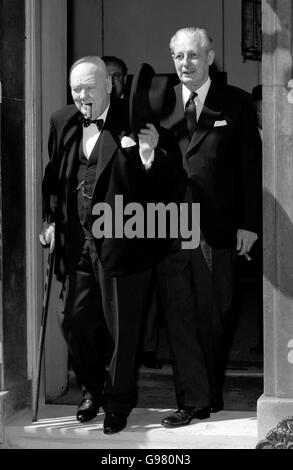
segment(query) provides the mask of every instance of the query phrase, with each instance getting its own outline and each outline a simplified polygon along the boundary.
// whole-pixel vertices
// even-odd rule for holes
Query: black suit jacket
[[[172,200],[179,200],[183,191],[186,177],[182,167],[180,151],[176,144],[166,137],[166,131],[161,128],[160,145],[155,151],[155,159],[150,170],[146,171],[140,159],[138,145],[127,148],[121,148],[121,138],[126,135],[131,136],[129,129],[127,114],[121,100],[112,100],[102,132],[92,152],[98,152],[98,160],[92,202],[92,208],[96,203],[103,202],[108,203],[113,210],[113,217],[115,217],[115,195],[123,195],[124,206],[131,202],[139,202],[144,206],[149,201],[156,202],[161,201],[166,203]],[[80,114],[73,104],[54,113],[50,121],[49,152],[49,162],[46,167],[43,182],[44,219],[50,222],[55,221],[56,227],[55,245],[56,253],[55,273],[62,281],[68,270],[67,256],[68,240],[69,199],[73,190],[72,174],[75,160],[78,156],[80,141],[82,137],[82,128],[80,120]],[[114,238],[95,238],[96,246],[100,259],[104,268],[110,275],[117,276],[142,270],[150,266],[164,255],[168,245],[167,240]]]
[[[235,246],[236,240],[236,231],[241,228],[256,232],[259,224],[258,220],[260,216],[258,195],[259,175],[258,137],[255,114],[252,105],[250,95],[241,89],[227,85],[217,85],[212,80],[195,132],[189,142],[182,100],[182,85],[175,86],[176,98],[176,105],[172,113],[161,125],[171,130],[180,146],[183,157],[183,164],[188,173],[193,194],[193,200],[201,203],[201,229],[206,240],[213,247],[221,248]]]

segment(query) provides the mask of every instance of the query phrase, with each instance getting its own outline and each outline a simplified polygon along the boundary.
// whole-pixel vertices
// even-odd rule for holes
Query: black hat
[[[129,106],[130,124],[133,132],[136,134],[149,122],[155,124],[165,117],[170,114],[175,104],[175,93],[171,82],[171,78],[167,75],[156,75],[154,70],[148,63],[142,63],[137,68],[134,74],[131,86],[129,98]]]

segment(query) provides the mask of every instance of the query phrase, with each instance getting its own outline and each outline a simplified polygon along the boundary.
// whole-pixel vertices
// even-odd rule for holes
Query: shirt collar
[[[105,122],[108,112],[110,105],[111,104],[109,104],[101,115],[96,118],[99,119],[103,119],[104,121]]]
[[[101,131],[99,130],[95,124],[91,124],[87,127],[83,127],[83,134],[87,136],[98,135],[99,135]],[[94,119],[103,119],[104,123],[105,123],[107,116],[109,110],[110,104],[109,104],[102,114],[96,118]]]
[[[198,95],[198,97],[201,103],[204,104],[205,100],[209,90],[211,84],[211,80],[209,76],[208,78],[204,84],[199,88],[196,91]],[[191,92],[190,91],[183,83],[182,88],[182,96],[184,108],[186,103],[189,98]]]

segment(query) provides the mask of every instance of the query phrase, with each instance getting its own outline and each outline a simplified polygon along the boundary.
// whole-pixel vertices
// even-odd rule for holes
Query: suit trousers
[[[192,267],[194,288],[196,296],[198,311],[201,318],[199,332],[204,353],[207,363],[211,396],[211,400],[222,400],[222,388],[230,340],[229,322],[231,319],[234,280],[235,248],[219,249],[215,249],[209,246],[204,239],[201,242],[201,251],[194,250],[192,254]]]
[[[137,390],[135,372],[135,362],[139,332],[152,275],[151,269],[134,274],[117,277],[110,277],[103,268],[98,258],[93,238],[86,238],[79,252],[75,254],[75,263],[71,264],[69,273],[64,284],[64,305],[62,326],[72,359],[73,368],[79,385],[82,389],[85,396],[90,395],[103,405],[104,410],[108,412],[114,411],[128,416],[137,401]],[[105,364],[107,329],[112,337],[114,348],[108,371]]]
[[[223,323],[226,321],[226,316],[230,313],[232,306],[234,282],[234,273],[236,252],[236,248],[224,248],[222,249],[210,247],[204,239],[201,242],[202,251],[211,274],[214,288],[215,301]]]
[[[206,362],[200,339],[200,318],[197,306],[192,276],[192,250],[186,249],[180,249],[169,253],[165,259],[158,265],[158,276],[168,339],[173,367],[173,373],[178,407],[205,407],[210,405],[208,374]],[[199,258],[199,262],[203,262],[203,258]],[[200,247],[194,251],[200,252]]]

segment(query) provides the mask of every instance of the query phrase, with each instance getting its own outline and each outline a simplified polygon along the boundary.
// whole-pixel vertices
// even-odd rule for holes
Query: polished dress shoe
[[[119,432],[123,429],[124,429],[127,423],[127,417],[123,415],[118,413],[112,412],[111,413],[107,413],[106,412],[104,421],[103,430],[104,434],[114,434]]]
[[[84,398],[79,405],[77,409],[76,419],[80,422],[86,422],[91,420],[96,417],[96,416],[99,412],[99,403],[90,398]]]
[[[209,418],[210,414],[210,407],[199,408],[195,408],[187,407],[185,408],[181,408],[169,416],[163,419],[161,422],[164,427],[177,427],[181,426],[188,425],[192,419],[200,419],[198,420]]]

